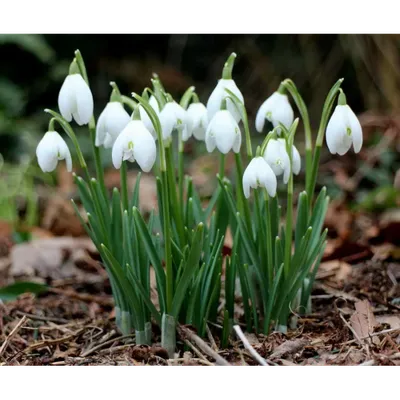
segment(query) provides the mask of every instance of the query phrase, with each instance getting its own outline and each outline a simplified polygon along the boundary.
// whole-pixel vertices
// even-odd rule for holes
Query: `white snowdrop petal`
[[[257,179],[256,176],[254,169],[254,162],[253,164],[254,158],[249,164],[245,170],[242,181],[244,194],[246,198],[250,198],[250,189],[254,187],[255,187]]]
[[[256,126],[256,130],[261,133],[263,130],[265,123],[266,116],[267,112],[269,99],[268,99],[264,101],[260,107],[256,115],[255,126]]]
[[[160,110],[158,102],[156,98],[152,95],[151,95],[149,99],[149,103],[152,108],[153,108],[157,115],[160,113]]]
[[[73,75],[68,75],[65,79],[60,90],[58,98],[58,104],[60,112],[64,119],[71,123],[72,120],[72,113],[76,106],[76,101],[73,94],[73,90],[71,86],[71,76]]]
[[[66,159],[67,168],[68,172],[72,170],[72,164],[71,155],[67,145],[62,137],[55,131],[48,131],[43,137],[37,146],[36,153],[38,160],[39,165],[44,172],[49,172],[54,171],[56,167],[59,159],[60,160]]]
[[[337,105],[328,123],[326,131],[326,140],[329,151],[333,154],[336,154],[344,135],[346,134],[346,118],[343,112],[343,106]]]
[[[275,175],[271,168],[268,164],[262,157],[258,157],[259,161],[258,160],[259,180],[260,184],[264,187],[265,187],[268,193],[271,197],[275,197],[277,188],[277,180]]]
[[[75,74],[70,76],[74,79],[74,88],[76,99],[76,112],[79,116],[80,122],[76,121],[78,124],[83,125],[88,124],[93,114],[93,109],[94,105],[93,102],[93,97],[91,91],[89,87],[81,75]]]
[[[135,139],[133,151],[136,161],[144,172],[149,172],[152,168],[155,162],[156,158],[156,146],[155,141],[151,133],[143,127],[144,129],[137,131]]]
[[[296,176],[297,175],[300,173],[301,167],[301,158],[299,153],[296,147],[294,146],[293,145],[292,152],[292,166],[293,172]]]
[[[103,145],[105,138],[106,133],[106,129],[105,125],[106,117],[107,105],[106,107],[101,113],[97,122],[96,128],[96,132],[95,145],[98,147],[102,145]]]
[[[362,128],[360,123],[357,117],[354,112],[353,112],[349,106],[347,106],[347,117],[350,125],[351,133],[353,144],[353,146],[355,153],[358,153],[361,149],[363,142]]]
[[[127,147],[127,143],[131,140],[132,140],[132,136],[130,131],[129,128],[129,123],[127,126],[121,133],[117,138],[112,148],[112,161],[115,168],[118,169],[121,167],[122,162],[124,154],[124,148]]]

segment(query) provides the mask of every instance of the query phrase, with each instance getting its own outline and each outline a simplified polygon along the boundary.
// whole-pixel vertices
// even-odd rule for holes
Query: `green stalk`
[[[175,221],[181,245],[184,246],[185,242],[185,235],[183,219],[182,210],[183,212],[182,202],[180,202],[177,195],[176,186],[175,173],[174,175],[175,167],[172,147],[171,145],[166,148],[167,175],[168,182],[169,194],[171,201],[171,210],[174,216]]]
[[[289,79],[285,79],[281,84],[291,95],[299,111],[303,121],[305,133],[305,146],[306,150],[305,154],[306,164],[306,186],[310,180],[310,176],[312,169],[312,150],[313,152],[312,143],[312,136],[309,116],[307,108],[304,101],[299,92],[293,81]]]
[[[161,344],[167,351],[170,358],[173,358],[175,350],[176,344],[176,319],[172,316],[167,314],[163,314],[162,318],[161,329]]]
[[[221,179],[223,179],[225,175],[225,164],[226,158],[225,154],[221,153],[220,152],[219,171],[219,175]]]
[[[130,212],[129,201],[127,183],[127,164],[126,166],[127,161],[122,161],[121,167],[120,170],[120,175],[121,193],[122,197],[123,211],[125,211],[126,210],[129,214]]]
[[[179,130],[178,137],[178,178],[179,198],[180,204],[183,205],[184,203],[184,143],[182,139],[182,135],[181,130]]]
[[[266,217],[267,233],[267,254],[268,266],[269,288],[269,293],[270,293],[273,280],[273,243],[272,232],[271,223],[272,223],[271,219],[271,215],[269,211],[269,197],[268,193],[265,188],[265,193],[266,209],[267,213]]]
[[[290,271],[291,256],[292,248],[292,234],[293,212],[293,179],[292,166],[291,151],[290,154],[290,161],[291,169],[288,183],[287,192],[287,214],[285,232],[285,256],[284,267],[285,277],[288,278]]]
[[[236,180],[237,188],[236,186],[237,196],[237,205],[240,212],[244,217],[246,222],[246,226],[249,234],[252,235],[252,227],[250,209],[249,204],[244,195],[242,182],[243,174],[243,167],[240,153],[235,153],[236,176]]]

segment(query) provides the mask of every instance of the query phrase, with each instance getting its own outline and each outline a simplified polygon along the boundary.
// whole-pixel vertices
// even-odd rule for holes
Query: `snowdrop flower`
[[[206,131],[208,124],[208,116],[206,107],[200,102],[196,102],[190,104],[187,110],[187,117],[189,121],[191,128],[190,137],[192,133],[197,140],[204,140]]]
[[[352,144],[355,152],[358,153],[361,149],[363,141],[362,130],[361,125],[355,114],[347,104],[343,92],[339,97],[339,103],[336,107],[328,123],[326,133],[326,140],[330,153],[335,154],[344,155],[350,148]]]
[[[66,77],[59,93],[58,104],[60,111],[65,120],[69,121],[70,123],[73,117],[79,126],[88,124],[93,114],[93,97],[90,89],[87,83],[79,73],[73,73]]]
[[[265,123],[265,119],[269,120],[273,124],[274,128],[278,126],[281,122],[288,130],[292,124],[294,119],[294,115],[293,110],[289,102],[287,95],[275,92],[261,105],[257,113],[255,122],[256,128],[258,132],[262,132]]]
[[[267,191],[270,196],[273,197],[276,195],[277,184],[277,180],[275,175],[273,171],[263,157],[254,157],[251,161],[247,167],[243,175],[243,190],[246,198],[250,198],[250,188],[264,187]]]
[[[156,138],[156,132],[152,122],[150,118],[144,108],[140,105],[139,104],[140,118],[145,126],[153,136],[154,137]],[[160,115],[160,111],[157,99],[152,95],[149,99],[149,104],[153,109],[157,115]]]
[[[244,103],[244,99],[242,94],[236,84],[232,78],[232,72],[234,61],[236,57],[236,53],[232,53],[225,64],[223,69],[222,78],[218,81],[217,85],[211,94],[209,98],[207,103],[208,119],[211,121],[214,116],[221,108],[221,104],[223,100],[229,96],[228,92],[224,89],[228,89],[232,92],[239,98],[242,103]],[[241,120],[241,115],[239,111],[231,99],[227,99],[227,110],[230,112],[237,123]]]
[[[263,156],[265,160],[269,165],[277,177],[283,174],[283,180],[286,185],[290,175],[290,159],[286,149],[286,144],[285,139],[281,138],[276,139],[270,139],[268,143],[265,151]],[[298,151],[295,146],[292,146],[292,169],[293,173],[297,175],[300,171],[301,167],[301,162],[300,155]]]
[[[129,122],[131,118],[120,102],[116,101],[110,101],[106,106],[102,113],[101,113],[97,123],[95,145],[99,147],[102,145],[106,148],[111,148],[115,142],[116,139]]]
[[[72,161],[70,152],[68,147],[66,143],[62,137],[55,131],[48,131],[43,137],[37,146],[36,153],[38,160],[39,165],[43,172],[51,172],[56,169],[59,160],[65,160],[67,169],[70,173],[72,170]]]
[[[226,154],[232,149],[235,153],[239,152],[241,144],[241,135],[240,128],[230,112],[227,110],[219,110],[215,115],[209,124],[205,136],[205,141],[208,152],[212,152],[216,146],[221,153]]]
[[[174,101],[166,103],[159,116],[162,129],[162,131],[164,142],[168,143],[171,137],[172,129],[177,129],[182,131],[182,138],[185,142],[190,136],[191,128],[190,123],[187,117],[187,112],[179,104]]]
[[[112,149],[112,159],[114,167],[118,170],[121,166],[122,162],[127,160],[131,162],[136,161],[144,172],[149,172],[152,168],[156,159],[156,146],[154,138],[144,125],[143,121],[137,120],[131,120],[117,138]]]

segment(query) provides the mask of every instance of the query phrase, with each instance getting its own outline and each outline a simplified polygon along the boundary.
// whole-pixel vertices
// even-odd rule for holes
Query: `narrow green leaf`
[[[24,293],[29,293],[38,294],[46,292],[49,286],[33,282],[24,282],[20,281],[22,282],[17,282],[4,287],[0,287],[0,300],[5,301],[3,302],[15,300],[18,296]]]

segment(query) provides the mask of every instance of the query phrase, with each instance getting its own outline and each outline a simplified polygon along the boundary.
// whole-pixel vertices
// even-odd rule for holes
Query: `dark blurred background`
[[[110,90],[109,81],[116,81],[122,92],[128,95],[133,91],[141,93],[145,86],[149,86],[152,72],[158,73],[166,88],[177,100],[190,85],[195,85],[201,100],[205,103],[220,76],[223,64],[229,54],[234,51],[238,54],[233,77],[244,95],[254,136],[254,118],[259,106],[278,87],[281,80],[291,78],[296,84],[309,108],[313,129],[317,129],[324,99],[332,84],[340,77],[346,78],[343,85],[350,106],[362,118],[366,142],[372,149],[380,144],[385,134],[389,137],[379,151],[360,155],[356,160],[350,156],[350,172],[344,168],[347,174],[338,175],[335,165],[320,171],[327,176],[323,184],[340,179],[344,180],[358,172],[357,184],[364,182],[365,187],[374,188],[377,184],[392,185],[398,165],[399,125],[397,116],[400,106],[400,35],[215,35],[211,34],[181,35],[0,35],[0,152],[6,162],[17,164],[28,159],[37,166],[34,154],[38,142],[46,130],[49,118],[42,110],[47,107],[57,110],[58,93],[76,49],[80,49],[85,60],[95,101],[95,113],[96,119],[108,101]],[[89,141],[87,129],[76,129],[83,146]],[[300,153],[302,149],[302,133],[297,136]]]

